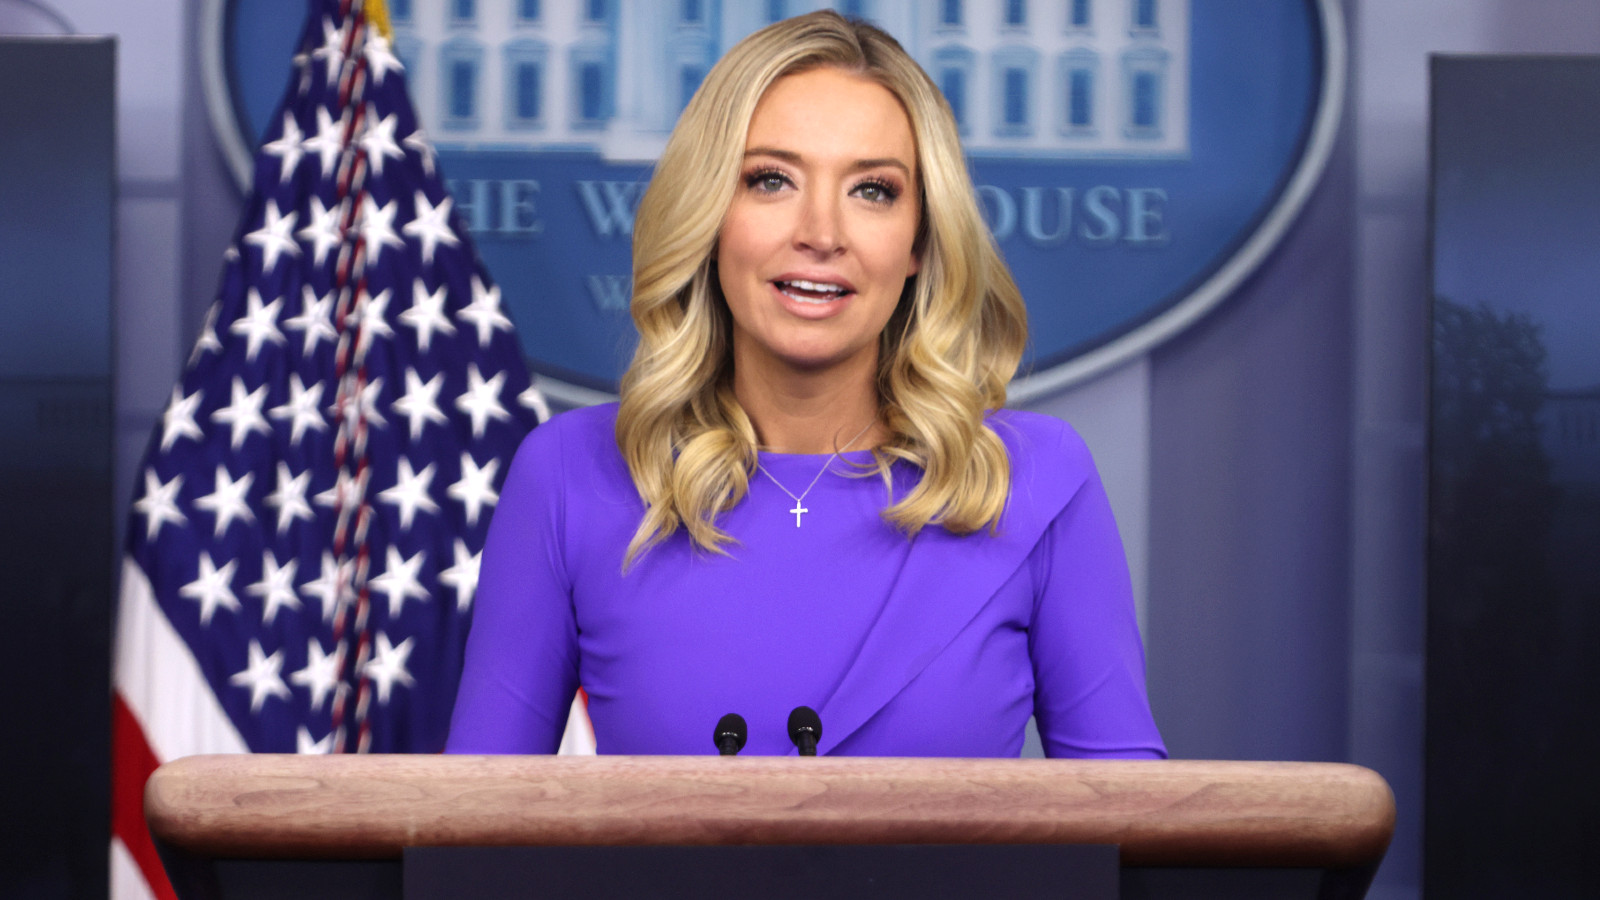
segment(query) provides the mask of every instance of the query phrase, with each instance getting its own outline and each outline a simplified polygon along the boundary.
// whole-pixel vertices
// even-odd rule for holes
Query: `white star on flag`
[[[338,652],[326,653],[317,639],[313,637],[308,640],[306,667],[290,674],[290,680],[293,684],[306,688],[310,695],[310,708],[314,711],[320,711],[328,695],[335,691],[339,685],[342,659]]]
[[[280,182],[287,182],[293,174],[304,153],[302,143],[304,136],[292,114],[287,112],[283,116],[283,129],[279,138],[262,146],[263,153],[277,157],[280,161]]]
[[[469,551],[464,541],[457,539],[454,544],[453,553],[453,565],[439,573],[439,582],[455,590],[458,610],[465,611],[470,608],[479,580],[481,553],[474,554]]]
[[[444,382],[444,373],[439,373],[427,382],[423,382],[414,369],[406,369],[406,393],[392,403],[392,409],[408,418],[410,439],[414,442],[419,439],[427,423],[441,424],[449,421],[438,406],[437,399]]]
[[[317,266],[323,265],[327,253],[341,244],[343,239],[339,231],[342,208],[337,204],[331,208],[325,208],[320,197],[313,195],[310,199],[310,223],[296,233],[301,239],[313,242],[313,259]],[[311,292],[308,284],[304,290]]]
[[[402,455],[398,461],[397,483],[392,487],[379,492],[379,498],[384,502],[398,507],[402,529],[409,530],[419,508],[433,515],[440,509],[430,495],[431,483],[435,473],[435,465],[430,463],[419,472],[414,472],[410,460]]]
[[[299,256],[300,249],[292,234],[298,214],[291,210],[286,216],[281,214],[275,200],[269,200],[266,207],[263,227],[244,236],[245,243],[260,247],[263,254],[263,270],[270,273],[282,255]]]
[[[386,427],[387,419],[379,412],[379,402],[382,391],[383,379],[378,377],[359,392],[359,404],[360,414],[367,422],[370,428],[379,428]]]
[[[374,592],[384,594],[388,601],[388,611],[391,621],[399,618],[407,599],[427,600],[430,596],[421,584],[418,575],[426,555],[422,550],[408,558],[403,558],[399,550],[392,545],[387,548],[385,572],[370,581],[369,585]]]
[[[261,580],[246,587],[246,593],[263,599],[264,608],[262,622],[270,627],[280,609],[287,607],[293,609],[300,609],[300,602],[295,592],[293,585],[299,562],[292,558],[281,566],[271,549],[263,553],[263,568]]]
[[[336,173],[339,158],[343,151],[344,123],[330,114],[327,108],[319,106],[317,110],[318,129],[316,134],[302,142],[305,149],[318,154],[321,178],[326,179]]]
[[[322,612],[321,618],[324,623],[331,623],[344,595],[344,587],[347,583],[344,569],[330,552],[323,550],[319,577],[302,585],[301,590],[309,597],[315,599],[320,603]]]
[[[311,81],[311,74],[309,65],[310,57],[307,52],[301,51],[291,56],[291,62],[294,70],[299,73],[297,88],[297,96],[304,98],[308,93]]]
[[[415,638],[408,637],[397,646],[392,645],[386,633],[380,631],[376,636],[376,654],[362,668],[362,673],[376,684],[380,704],[388,704],[394,684],[399,683],[409,687],[414,686],[414,680],[406,668]]]
[[[368,428],[380,428],[387,425],[387,421],[378,409],[378,403],[382,390],[382,377],[358,389],[355,397],[338,398],[329,410],[335,418],[343,419],[347,427],[354,430],[357,424],[364,420]]]
[[[369,108],[368,112],[369,122],[368,129],[359,142],[366,154],[369,166],[374,176],[382,176],[385,158],[399,159],[404,157],[404,152],[395,141],[395,131],[398,125],[398,117],[392,114],[381,119]]]
[[[298,446],[306,430],[322,431],[328,427],[319,404],[326,384],[318,381],[309,389],[305,387],[298,373],[291,373],[289,382],[290,398],[286,404],[270,409],[269,414],[275,420],[291,419],[291,446]]]
[[[469,387],[457,398],[456,405],[459,410],[468,414],[471,419],[474,438],[483,434],[490,420],[504,420],[511,417],[498,398],[503,382],[503,372],[485,381],[474,363],[468,370]]]
[[[418,126],[401,142],[408,148],[417,153],[422,162],[425,175],[430,178],[434,177],[435,159],[435,151],[423,128]]]
[[[345,60],[344,47],[349,27],[348,23],[335,24],[330,18],[324,17],[322,25],[323,29],[323,41],[312,53],[312,58],[324,60],[325,66],[325,80],[330,83],[338,83],[339,76]]]
[[[530,379],[529,387],[519,394],[517,399],[520,405],[533,412],[540,423],[549,420],[551,413],[547,401],[538,385],[537,376]]]
[[[266,399],[267,387],[264,383],[254,391],[247,391],[241,378],[235,377],[232,383],[232,398],[229,405],[213,411],[211,417],[213,421],[229,425],[231,429],[230,445],[233,450],[238,451],[250,433],[271,434],[271,428],[262,413],[262,407]]]
[[[277,483],[275,490],[265,498],[265,502],[277,511],[277,534],[282,535],[295,520],[313,521],[315,516],[306,498],[312,472],[308,469],[294,476],[286,462],[278,461],[276,465]]]
[[[475,525],[484,506],[492,506],[498,501],[498,493],[494,490],[493,485],[499,466],[499,459],[492,459],[484,466],[480,468],[468,452],[463,451],[461,458],[461,478],[447,489],[448,496],[462,503],[465,509],[468,525]]]
[[[226,467],[218,463],[213,492],[194,500],[195,506],[213,513],[215,517],[215,536],[220,538],[234,519],[246,522],[253,522],[255,518],[246,498],[255,476],[254,472],[247,472],[237,480],[232,479]]]
[[[444,306],[449,288],[442,283],[432,294],[428,292],[422,279],[414,279],[412,305],[398,315],[399,320],[416,331],[419,348],[423,353],[428,353],[434,331],[447,335],[455,335],[456,329],[445,314]]]
[[[281,649],[267,657],[258,640],[252,639],[249,645],[249,663],[247,668],[230,677],[229,682],[236,686],[248,688],[251,694],[251,713],[258,713],[268,697],[290,698],[290,690],[281,677],[280,673],[283,663],[283,655]]]
[[[316,505],[336,509],[349,509],[357,505],[365,493],[370,470],[364,470],[358,475],[351,475],[347,469],[340,469],[333,486],[315,495],[313,499]]]
[[[326,340],[331,343],[337,342],[338,334],[332,323],[333,295],[318,297],[310,284],[302,287],[302,314],[285,320],[283,325],[290,330],[304,332],[302,355],[312,357],[321,341]]]
[[[360,229],[373,264],[377,263],[384,247],[404,248],[404,242],[395,232],[393,222],[398,211],[398,201],[392,200],[380,207],[368,196],[362,198],[362,209]]]
[[[276,299],[269,304],[264,304],[260,294],[254,287],[247,291],[247,313],[230,325],[230,333],[244,335],[247,341],[246,362],[254,362],[264,343],[283,344],[286,339],[275,323],[283,298]]]
[[[333,753],[333,741],[335,737],[335,732],[330,731],[319,740],[313,739],[309,730],[302,724],[297,728],[296,737],[296,753],[300,755],[324,755]]]
[[[208,309],[206,319],[198,336],[188,361],[188,365],[192,366],[202,357],[213,352],[218,352],[223,348],[215,330],[220,304],[214,302]]]
[[[360,307],[356,356],[358,362],[364,359],[375,338],[393,338],[393,332],[386,320],[386,309],[390,299],[390,290],[386,289],[375,296],[369,297]]]
[[[232,559],[219,569],[214,564],[209,552],[202,551],[199,557],[199,570],[195,580],[179,588],[179,595],[197,601],[200,605],[200,625],[208,626],[216,610],[221,607],[238,613],[240,607],[239,602],[232,589],[231,584],[237,561]]]
[[[373,35],[368,38],[365,54],[374,83],[381,85],[389,71],[403,71],[404,67],[392,52],[390,42],[381,35]]]
[[[176,498],[183,481],[183,474],[176,475],[170,482],[162,483],[152,468],[145,471],[145,495],[133,503],[134,510],[147,518],[147,539],[154,539],[164,523],[184,524],[187,520],[176,504]]]
[[[348,398],[337,400],[331,410],[336,417],[345,419],[347,424],[353,427],[356,422],[364,419],[369,428],[380,428],[387,425],[387,421],[379,411],[378,403],[382,390],[383,378],[378,378],[360,389],[353,401]]]
[[[510,331],[512,326],[509,320],[503,313],[500,307],[500,292],[498,287],[487,287],[475,275],[472,281],[473,301],[457,313],[458,317],[475,325],[480,347],[487,347],[495,330]]]
[[[169,403],[162,415],[162,429],[161,450],[168,451],[179,438],[200,439],[202,432],[195,420],[195,413],[203,399],[203,391],[198,391],[185,397],[180,386],[175,386]]]
[[[452,199],[447,196],[435,207],[423,192],[417,191],[415,195],[416,214],[412,221],[403,226],[402,231],[406,236],[419,239],[424,265],[431,265],[437,248],[441,243],[453,247],[460,242],[451,229],[450,222]]]

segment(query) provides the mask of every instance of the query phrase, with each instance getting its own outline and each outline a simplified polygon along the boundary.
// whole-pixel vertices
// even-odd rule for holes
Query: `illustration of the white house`
[[[1546,393],[1540,418],[1542,445],[1551,464],[1550,478],[1567,490],[1577,492],[1591,500],[1600,497],[1600,384],[1586,389],[1566,390],[1551,390]]]
[[[389,0],[396,50],[406,68],[412,97],[427,130],[441,149],[588,150],[612,160],[654,160],[682,108],[723,50],[772,21],[824,7],[874,22],[895,36],[941,87],[956,114],[968,153],[974,156],[1169,158],[1187,155],[1189,139],[1189,0],[613,0]]]

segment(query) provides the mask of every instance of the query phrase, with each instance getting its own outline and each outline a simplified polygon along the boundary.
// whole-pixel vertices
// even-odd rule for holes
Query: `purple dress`
[[[724,713],[739,712],[750,723],[746,754],[793,754],[785,728],[789,710],[804,703],[819,711],[823,727],[818,753],[873,756],[1016,757],[1029,715],[1036,715],[1047,755],[1061,757],[1161,757],[1166,754],[1149,710],[1126,562],[1105,494],[1084,443],[1068,425],[1047,416],[1003,410],[989,420],[1010,451],[1014,487],[998,531],[957,536],[932,526],[911,540],[879,518],[889,496],[881,475],[861,473],[871,452],[844,453],[806,494],[800,528],[791,497],[758,471],[744,500],[721,518],[722,527],[737,539],[725,557],[694,549],[682,530],[621,571],[623,555],[643,509],[614,440],[615,405],[565,413],[531,432],[506,479],[487,540],[448,753],[551,753],[557,748],[575,688],[585,687],[599,752],[611,754],[713,754],[712,728]],[[762,453],[761,464],[790,491],[801,493],[828,456]],[[897,497],[913,486],[920,470],[898,462],[892,472]]]

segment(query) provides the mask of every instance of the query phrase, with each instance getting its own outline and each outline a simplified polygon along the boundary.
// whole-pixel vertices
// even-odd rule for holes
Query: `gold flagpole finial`
[[[393,41],[393,34],[389,19],[386,3],[382,0],[364,0],[366,18],[369,23],[376,26],[379,33],[388,41]]]

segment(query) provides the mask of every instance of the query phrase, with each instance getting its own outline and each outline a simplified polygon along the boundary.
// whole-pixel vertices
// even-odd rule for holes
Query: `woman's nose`
[[[838,206],[832,197],[824,195],[813,195],[804,201],[794,238],[797,247],[825,256],[835,255],[842,247],[842,240]]]

